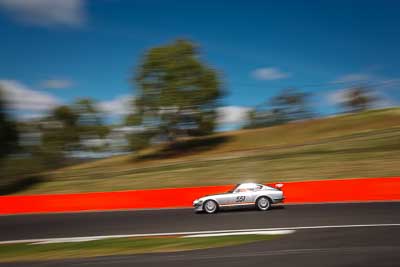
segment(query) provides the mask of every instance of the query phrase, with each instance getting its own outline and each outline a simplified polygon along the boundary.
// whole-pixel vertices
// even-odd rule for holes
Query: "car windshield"
[[[241,184],[236,184],[238,185],[235,185],[232,189],[227,192],[228,193],[233,193],[240,185]]]

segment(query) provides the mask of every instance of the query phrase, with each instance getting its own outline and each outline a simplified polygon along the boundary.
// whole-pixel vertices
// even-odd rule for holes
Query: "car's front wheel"
[[[256,205],[259,210],[264,211],[269,210],[271,206],[271,202],[269,198],[265,197],[259,197],[256,202]]]
[[[204,204],[204,211],[209,214],[215,213],[218,209],[218,204],[213,200],[207,200]]]

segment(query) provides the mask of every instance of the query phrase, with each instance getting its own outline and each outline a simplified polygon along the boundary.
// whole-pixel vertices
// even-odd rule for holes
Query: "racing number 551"
[[[245,196],[238,196],[237,195],[236,202],[244,202],[245,200]]]

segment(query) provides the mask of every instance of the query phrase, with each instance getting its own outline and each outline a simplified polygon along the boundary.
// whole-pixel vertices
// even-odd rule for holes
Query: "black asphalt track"
[[[213,230],[282,227],[294,227],[326,225],[391,224],[400,224],[400,202],[387,202],[385,203],[302,205],[296,205],[276,208],[264,213],[252,210],[223,212],[213,215],[195,214],[190,210],[135,211],[40,215],[0,216],[0,240],[54,237],[64,237],[98,235]],[[62,267],[67,266],[122,266],[162,266],[167,267],[192,266],[197,267],[208,266],[280,266],[284,267],[299,266],[358,266],[363,267],[400,266],[400,226],[383,226],[381,227],[364,227],[297,230],[294,234],[285,235],[273,240],[238,246],[185,252],[103,257],[42,262],[6,263],[0,265],[12,267],[23,266],[41,267],[54,266]]]

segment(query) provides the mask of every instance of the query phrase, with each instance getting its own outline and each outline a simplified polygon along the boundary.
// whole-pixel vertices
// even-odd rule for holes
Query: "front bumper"
[[[194,211],[199,212],[203,211],[203,203],[201,202],[197,202],[199,203],[193,203]]]

